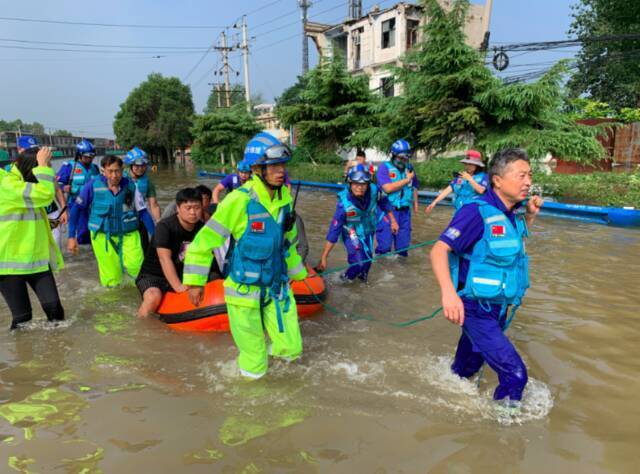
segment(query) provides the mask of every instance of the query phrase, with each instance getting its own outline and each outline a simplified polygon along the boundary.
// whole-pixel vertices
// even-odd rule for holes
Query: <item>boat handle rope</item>
[[[364,320],[379,323],[398,328],[410,327],[420,322],[433,319],[443,310],[441,306],[428,315],[418,317],[407,321],[397,322],[392,322],[380,319],[373,316],[347,312],[339,309],[321,300],[318,294],[313,290],[305,279],[303,282],[315,300],[324,308],[336,315],[349,318],[355,320]],[[369,262],[375,262],[382,259],[387,258],[399,253],[431,245],[437,242],[437,240],[430,240],[399,249],[351,264],[338,267],[334,267],[310,276],[307,278],[322,277],[334,273],[343,271],[353,266]]]

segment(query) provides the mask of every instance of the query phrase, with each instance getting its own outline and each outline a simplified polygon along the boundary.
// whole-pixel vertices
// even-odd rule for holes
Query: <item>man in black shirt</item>
[[[180,293],[188,290],[182,283],[184,260],[186,249],[203,225],[201,220],[202,202],[200,193],[195,188],[186,188],[179,191],[176,196],[177,213],[158,222],[151,244],[146,253],[136,284],[143,300],[137,314],[143,317],[155,312],[161,302],[163,294],[169,291]]]

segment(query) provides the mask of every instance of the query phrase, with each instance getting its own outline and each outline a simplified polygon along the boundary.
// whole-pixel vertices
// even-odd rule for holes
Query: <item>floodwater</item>
[[[640,461],[640,358],[637,353],[640,332],[638,285],[640,281],[640,232],[545,218],[535,222],[528,248],[532,258],[532,287],[509,333],[528,366],[530,377],[521,413],[509,418],[495,412],[490,398],[497,378],[487,369],[479,383],[460,380],[447,369],[460,331],[441,317],[402,329],[384,324],[430,314],[439,304],[437,287],[429,266],[426,247],[413,252],[407,262],[392,258],[374,264],[368,285],[340,283],[336,275],[329,277],[330,302],[343,316],[326,311],[300,323],[306,352],[296,364],[273,362],[267,377],[250,383],[239,378],[235,366],[236,350],[229,334],[177,334],[155,319],[140,320],[134,314],[140,298],[133,285],[120,290],[101,289],[90,250],[67,260],[67,267],[57,276],[68,319],[60,328],[49,328],[38,308],[30,328],[16,332],[0,331],[0,452],[5,472],[355,472],[511,473],[568,472],[637,472]],[[304,191],[298,201],[299,212],[304,216],[311,246],[310,261],[315,265],[336,200],[331,193]],[[439,208],[428,218],[415,218],[414,243],[436,238],[451,216],[450,208]],[[193,174],[180,170],[159,172],[160,202],[166,205],[179,187],[194,181]],[[344,264],[344,252],[338,245],[329,259],[331,267]],[[378,322],[358,320],[343,313],[374,316]],[[0,302],[0,318],[8,328],[9,312]]]

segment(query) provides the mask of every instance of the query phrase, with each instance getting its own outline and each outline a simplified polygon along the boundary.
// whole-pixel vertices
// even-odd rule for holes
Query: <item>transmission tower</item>
[[[348,18],[349,20],[353,20],[358,19],[362,17],[362,0],[350,0],[349,3],[349,7]]]
[[[298,0],[298,3],[301,9],[302,17],[302,70],[304,75],[309,69],[309,60],[308,41],[306,33],[306,26],[308,19],[308,10],[311,6],[310,0]]]

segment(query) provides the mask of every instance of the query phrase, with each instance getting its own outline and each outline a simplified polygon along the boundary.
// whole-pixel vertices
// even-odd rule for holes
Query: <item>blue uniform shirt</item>
[[[67,185],[71,185],[71,174],[74,167],[74,162],[70,162],[63,165],[56,174],[57,180],[60,186]],[[86,171],[90,171],[92,167],[97,167],[95,164],[91,163],[89,167],[85,167]],[[79,161],[75,166],[84,166]],[[95,174],[98,174],[97,170]]]
[[[341,201],[342,200],[338,200],[335,212],[326,237],[326,240],[332,243],[336,243],[341,234],[343,226],[346,224],[346,213]],[[371,193],[371,188],[369,187],[363,199],[357,199],[350,191],[348,194],[348,200],[352,203],[359,209],[363,210],[367,209],[372,198]],[[378,207],[385,215],[394,209],[386,196],[381,196],[378,200]]]
[[[379,166],[376,176],[378,186],[382,189],[383,185],[387,184],[392,183],[391,177],[389,175],[389,170],[387,166]],[[417,178],[417,174],[415,173],[412,181],[412,185],[416,190],[419,186],[419,182]],[[411,168],[412,172],[414,170]]]
[[[446,230],[440,235],[439,240],[447,244],[456,255],[460,256],[466,254],[471,254],[475,245],[482,238],[484,231],[484,224],[478,208],[478,204],[472,202],[461,207],[454,215]],[[520,206],[520,204],[516,205],[512,211],[508,210],[500,199],[490,187],[487,187],[486,192],[477,199],[485,201],[505,213],[515,227],[515,212]],[[459,270],[459,281],[462,285],[466,280],[469,263],[467,259],[462,259]]]
[[[225,188],[229,192],[241,186],[242,184],[238,175],[234,173],[233,174],[229,174],[224,177],[220,182]]]
[[[480,176],[481,180],[477,183],[486,188],[490,187],[489,186],[488,175],[484,172],[480,172],[472,176],[475,178],[476,176]],[[453,188],[454,184],[461,184],[464,180],[463,178],[459,177],[450,181],[449,185]]]

